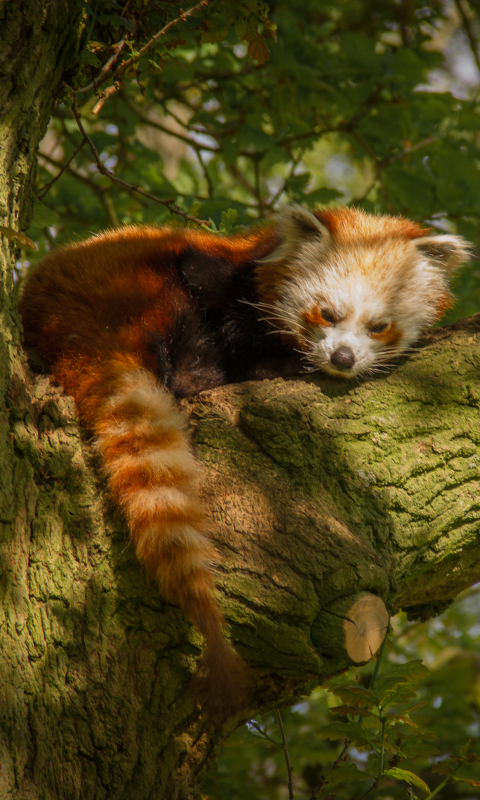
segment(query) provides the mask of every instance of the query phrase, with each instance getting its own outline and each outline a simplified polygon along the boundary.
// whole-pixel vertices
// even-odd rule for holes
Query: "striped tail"
[[[123,510],[128,521],[137,557],[155,577],[165,598],[178,603],[205,637],[207,646],[195,681],[196,695],[211,715],[218,717],[237,707],[246,677],[246,665],[225,640],[222,631],[224,620],[214,598],[215,586],[211,567],[217,558],[216,551],[203,531],[206,517],[195,488],[199,467],[190,449],[184,417],[177,409],[171,396],[156,380],[154,376],[129,357],[120,357],[80,371],[77,360],[74,381],[68,380],[66,374],[71,373],[71,363],[59,368],[59,381],[74,394],[80,414],[96,435],[96,446],[102,458],[112,497]]]

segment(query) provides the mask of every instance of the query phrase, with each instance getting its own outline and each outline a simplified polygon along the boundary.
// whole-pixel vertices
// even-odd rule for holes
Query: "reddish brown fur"
[[[358,209],[350,208],[325,209],[315,216],[326,226],[339,243],[348,244],[360,241],[366,246],[372,246],[389,238],[398,238],[413,239],[422,237],[428,234],[429,230],[408,219],[399,217],[379,216],[369,215]]]
[[[395,347],[399,342],[402,338],[402,332],[398,328],[395,322],[392,322],[385,330],[378,333],[371,332],[370,334],[371,338],[381,342],[389,347]]]
[[[305,312],[303,315],[303,319],[307,325],[313,327],[318,326],[325,327],[329,327],[333,324],[324,319],[320,310],[317,305],[313,305],[310,310]]]

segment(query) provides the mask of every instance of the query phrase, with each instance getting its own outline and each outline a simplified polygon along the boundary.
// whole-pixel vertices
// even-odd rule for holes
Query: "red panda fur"
[[[198,467],[189,444],[185,422],[172,399],[226,383],[253,378],[266,378],[303,371],[302,350],[311,369],[319,368],[346,377],[356,373],[355,358],[381,362],[385,347],[392,355],[404,349],[449,303],[447,272],[467,258],[465,245],[459,237],[430,237],[425,229],[406,219],[368,215],[352,209],[327,210],[315,213],[297,206],[288,207],[274,222],[228,238],[210,232],[128,225],[54,251],[27,277],[21,301],[26,343],[40,351],[56,381],[75,399],[81,423],[94,434],[112,497],[125,513],[137,557],[154,575],[164,596],[179,603],[206,638],[205,668],[209,676],[209,691],[222,703],[236,692],[240,661],[223,637],[223,617],[216,603],[212,565],[217,555],[207,536],[208,520],[197,495]],[[385,321],[365,306],[362,317],[341,300],[353,276],[361,274],[371,286],[372,296],[384,291]],[[403,309],[418,284],[418,294],[419,317],[418,330],[404,309],[404,318],[395,318],[393,297]],[[405,299],[400,291],[399,268],[405,269]],[[386,264],[387,252],[393,252],[398,265]],[[327,278],[332,273],[335,289],[329,289]],[[328,336],[337,336],[328,351]],[[265,335],[277,328],[279,337]],[[378,253],[377,273],[372,253]],[[355,341],[364,342],[356,353]]]

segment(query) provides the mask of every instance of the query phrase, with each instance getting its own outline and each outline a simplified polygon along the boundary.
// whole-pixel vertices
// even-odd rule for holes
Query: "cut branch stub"
[[[319,613],[312,628],[312,641],[319,650],[329,655],[344,658],[354,663],[363,663],[368,661],[379,649],[387,631],[389,620],[389,614],[382,600],[378,596],[365,592],[356,595],[339,599]]]

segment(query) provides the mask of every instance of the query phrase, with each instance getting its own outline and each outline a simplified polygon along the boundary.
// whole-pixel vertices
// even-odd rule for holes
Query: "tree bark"
[[[215,725],[200,716],[189,686],[203,642],[178,608],[164,601],[132,555],[124,522],[109,504],[88,442],[76,425],[74,404],[43,376],[29,373],[21,348],[13,276],[16,239],[7,237],[25,228],[31,209],[35,156],[59,82],[72,62],[80,33],[77,2],[12,2],[0,8],[0,112],[3,118],[0,157],[0,223],[9,235],[1,235],[0,328],[0,590],[0,796],[20,800],[129,800],[198,798],[198,784],[228,734],[244,719],[260,710],[286,704],[377,648],[389,613],[405,608],[415,617],[431,616],[480,576],[478,485],[479,480],[478,359],[479,318],[431,334],[425,348],[388,376],[350,385],[324,377],[229,386],[182,404],[190,416],[197,454],[205,466],[203,492],[211,513],[211,533],[219,548],[218,593],[234,645],[251,666],[250,694],[236,715]]]
[[[2,652],[9,654],[3,663],[5,759],[3,788],[17,798],[198,798],[198,783],[227,736],[242,720],[264,709],[286,705],[361,657],[350,649],[348,633],[351,624],[366,638],[373,623],[375,650],[385,629],[384,607],[392,614],[402,608],[421,619],[446,606],[459,591],[480,578],[480,552],[477,489],[479,479],[478,356],[474,346],[480,334],[479,316],[431,334],[425,347],[388,376],[354,385],[326,378],[268,381],[222,388],[182,403],[191,420],[196,450],[204,465],[203,495],[211,510],[211,532],[220,553],[218,572],[219,597],[233,643],[251,666],[250,695],[236,716],[213,725],[201,717],[188,686],[203,642],[179,609],[164,601],[129,549],[124,521],[103,501],[92,452],[75,425],[73,404],[42,375],[36,377],[23,415],[13,425],[16,459],[15,496],[24,497],[25,516],[17,512],[14,545],[7,558],[18,567],[5,595]],[[31,539],[21,536],[24,517],[31,523]],[[36,474],[36,496],[31,492],[30,475]]]

